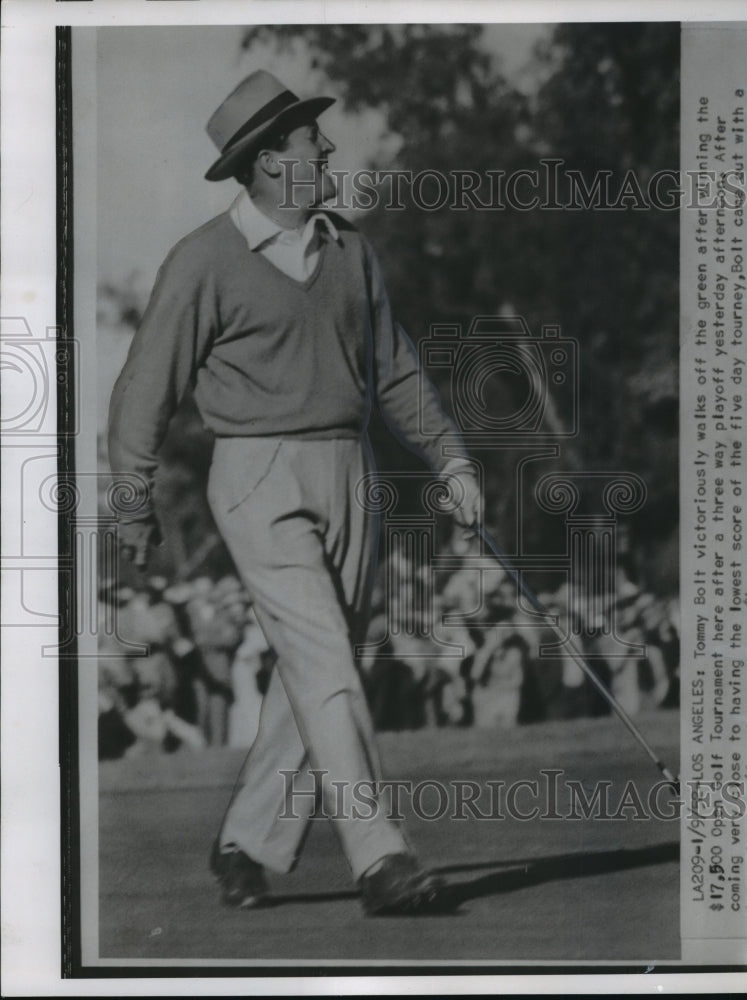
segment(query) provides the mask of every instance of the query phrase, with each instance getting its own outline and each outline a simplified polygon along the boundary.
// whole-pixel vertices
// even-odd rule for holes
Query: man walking
[[[314,790],[319,786],[368,914],[422,911],[436,896],[439,881],[419,866],[401,831],[379,807],[363,815],[351,808],[350,790],[375,783],[380,774],[373,728],[354,660],[354,645],[363,638],[377,545],[376,518],[356,501],[356,487],[373,466],[365,429],[375,404],[393,432],[440,473],[454,476],[461,500],[454,516],[467,526],[477,519],[480,489],[462,449],[444,456],[443,442],[456,434],[433,389],[419,394],[420,374],[414,348],[392,318],[379,266],[371,247],[352,225],[317,208],[336,191],[326,163],[334,148],[315,120],[334,100],[322,97],[301,101],[270,74],[259,70],[243,81],[219,107],[206,127],[221,154],[205,176],[212,181],[235,177],[243,187],[230,209],[182,240],[167,257],[111,400],[110,453],[114,475],[138,474],[144,483],[142,509],[120,525],[123,548],[142,567],[158,529],[147,497],[168,422],[186,389],[192,388],[201,416],[216,438],[207,494],[215,520],[251,597],[258,622],[279,658],[262,705],[259,730],[213,849],[212,864],[228,904],[252,908],[267,897],[264,868],[284,874],[296,863],[314,806]],[[428,425],[443,428],[440,436],[421,437],[419,411],[425,406]],[[339,810],[339,788],[348,789],[345,809]]]

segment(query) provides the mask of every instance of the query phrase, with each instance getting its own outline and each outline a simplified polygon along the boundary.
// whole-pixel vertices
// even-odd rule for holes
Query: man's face
[[[278,155],[286,192],[285,198],[299,207],[307,208],[333,197],[337,191],[334,179],[328,172],[328,157],[337,147],[324,135],[316,120],[295,128],[287,137],[285,149]],[[313,186],[306,182],[313,181]]]

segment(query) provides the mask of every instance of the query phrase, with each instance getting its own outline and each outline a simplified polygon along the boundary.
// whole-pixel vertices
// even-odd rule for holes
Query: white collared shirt
[[[232,220],[245,239],[251,251],[260,253],[282,272],[298,281],[306,281],[314,271],[318,260],[321,244],[319,226],[323,225],[334,240],[339,240],[338,231],[326,214],[315,211],[299,229],[286,229],[263,213],[252,201],[246,189],[242,189],[232,204],[229,213]]]

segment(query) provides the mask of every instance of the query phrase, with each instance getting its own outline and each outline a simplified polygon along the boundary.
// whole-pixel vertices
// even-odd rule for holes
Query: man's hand
[[[453,508],[453,515],[459,525],[470,530],[465,533],[465,537],[469,537],[476,530],[480,520],[481,508],[481,494],[478,480],[470,468],[463,468],[448,473],[447,478],[453,481],[451,485],[456,497],[460,502]]]
[[[160,544],[162,539],[159,527],[154,516],[146,519],[127,523],[120,523],[119,528],[120,547],[123,555],[134,563],[135,567],[141,571],[145,570],[149,561],[151,546]]]

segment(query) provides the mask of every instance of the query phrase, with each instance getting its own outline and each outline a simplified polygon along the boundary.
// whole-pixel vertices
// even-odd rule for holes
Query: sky
[[[305,59],[280,56],[266,49],[248,56],[240,50],[241,27],[119,27],[98,29],[95,97],[97,102],[97,251],[99,280],[118,281],[137,270],[140,282],[149,287],[166,253],[185,234],[227,208],[238,189],[234,181],[209,183],[202,176],[218,154],[203,128],[213,111],[243,77],[256,68],[270,69],[300,96],[309,96],[319,88],[335,97],[335,89],[315,80]],[[351,169],[362,166],[381,143],[383,120],[376,111],[350,117],[336,105],[323,114],[325,130],[337,145],[332,168]],[[550,31],[545,25],[488,25],[483,44],[499,58],[499,66],[515,85],[526,88],[533,83],[524,70],[533,43]]]

